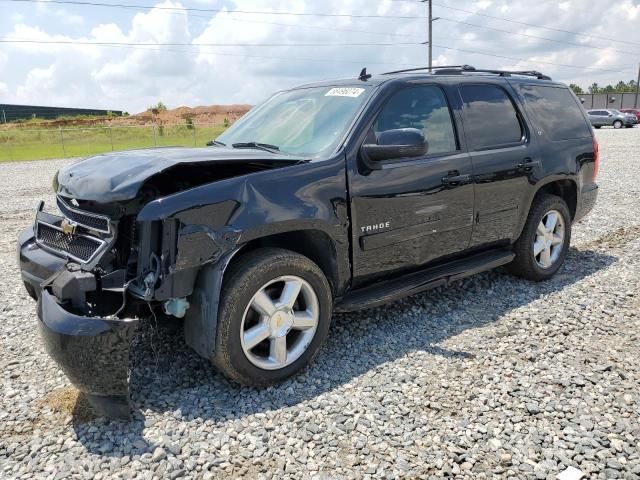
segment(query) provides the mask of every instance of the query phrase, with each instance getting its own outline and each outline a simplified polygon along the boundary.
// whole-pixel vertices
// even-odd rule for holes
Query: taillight
[[[593,140],[594,161],[593,176],[593,181],[595,181],[599,171],[599,160],[600,162],[599,153],[599,145],[594,135]]]

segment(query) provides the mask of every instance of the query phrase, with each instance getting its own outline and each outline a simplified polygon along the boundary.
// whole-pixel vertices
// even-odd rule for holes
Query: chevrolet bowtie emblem
[[[74,234],[76,229],[76,225],[73,223],[65,219],[61,223],[61,228],[63,232],[67,235],[72,235]]]

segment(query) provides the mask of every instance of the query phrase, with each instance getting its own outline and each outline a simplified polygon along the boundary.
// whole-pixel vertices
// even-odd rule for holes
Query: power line
[[[497,58],[513,60],[533,64],[543,64],[555,66],[588,70],[612,72],[620,73],[630,71],[628,70],[620,70],[606,69],[598,67],[580,66],[541,61],[531,60],[520,58],[488,53],[479,51],[456,48],[442,45],[433,44],[433,46],[449,50],[460,51],[460,52],[476,54],[494,57]]]
[[[0,43],[50,44],[71,46],[75,45],[109,47],[119,47],[137,49],[140,47],[217,47],[240,46],[336,46],[351,45],[368,46],[391,45],[424,45],[420,43],[409,43],[367,44],[248,44],[182,43],[146,43],[124,42],[110,42],[66,41],[49,41],[18,39],[0,39]],[[579,65],[572,65],[550,62],[533,60],[490,53],[482,51],[463,49],[446,45],[433,44],[434,47],[456,51],[534,64],[542,64],[586,70],[613,72],[621,72],[625,71]],[[216,52],[204,52],[183,50],[179,53],[201,53],[215,55],[262,58],[268,58],[285,60],[294,59],[290,57],[271,57],[252,55],[220,53]],[[296,58],[300,61],[325,61],[325,59]],[[148,50],[163,51],[170,51],[166,49],[159,49],[139,48]],[[365,62],[361,61],[352,63],[364,64],[369,63],[373,64],[382,62]],[[337,61],[327,59],[326,61]]]
[[[244,54],[240,54],[216,52],[197,50],[176,49],[166,48],[148,48],[144,46],[118,45],[99,45],[102,47],[125,48],[124,49],[174,53],[185,53],[189,54],[221,56],[248,58],[270,59],[292,61],[339,63],[353,64],[363,66],[371,64],[376,65],[388,65],[417,66],[414,64],[409,64],[394,62],[386,62],[362,60],[355,61],[349,60],[328,59],[324,58],[294,57],[287,57],[264,55]],[[191,44],[188,46],[199,46],[199,44]]]
[[[336,46],[340,47],[345,46],[388,46],[411,45],[423,45],[425,42],[394,42],[372,43],[357,42],[355,43],[183,43],[179,42],[157,43],[117,42],[99,42],[68,40],[52,40],[10,39],[2,38],[0,43],[9,44],[43,44],[66,45],[105,46],[190,46],[229,47],[323,47]]]
[[[560,40],[529,34],[518,32],[482,25],[472,23],[464,21],[452,19],[445,17],[439,17],[440,19],[451,22],[499,32],[531,38],[539,39],[547,41],[575,46],[583,48],[597,49],[598,50],[612,51],[625,54],[634,55],[638,53],[614,49],[610,47],[601,47]]]
[[[228,20],[236,22],[254,23],[279,26],[320,30],[353,33],[362,33],[367,34],[411,38],[422,38],[417,35],[384,31],[375,31],[355,29],[338,28],[316,25],[294,24],[243,18],[235,18],[231,15],[236,12],[220,10],[220,13],[227,13],[231,16],[220,17],[208,15],[201,15],[192,13],[176,7],[175,10],[162,10],[165,14],[176,15],[191,18],[197,18],[204,19],[209,21],[214,20]],[[151,10],[159,8],[154,6],[145,7],[132,5],[133,8],[142,8]],[[38,0],[0,0],[6,2],[10,1],[21,2],[40,1]],[[394,2],[399,1],[407,1],[405,0],[385,0]],[[114,6],[109,4],[107,6]]]
[[[86,1],[72,0],[0,0],[7,2],[22,3],[26,2],[30,3],[57,4],[87,6],[105,7],[110,8],[134,9],[147,10],[153,9],[157,10],[178,11],[184,11],[206,13],[222,13],[245,14],[274,15],[279,15],[315,17],[367,18],[396,19],[406,19],[427,18],[413,15],[379,15],[357,14],[337,14],[333,13],[307,12],[262,11],[244,10],[211,9],[187,7],[175,7],[146,5],[116,4]]]
[[[529,23],[520,21],[473,11],[434,2],[434,5],[448,9],[462,12],[493,19],[517,24],[559,32],[572,34],[590,38],[606,40],[633,45],[640,45],[640,43],[627,41],[614,38],[580,32],[555,28],[542,25]]]

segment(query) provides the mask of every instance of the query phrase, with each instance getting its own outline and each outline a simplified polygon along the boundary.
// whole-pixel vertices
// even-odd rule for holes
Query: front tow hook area
[[[112,418],[130,418],[129,384],[129,354],[131,342],[139,322],[138,319],[105,318],[80,316],[68,311],[44,287],[38,301],[39,328],[46,348],[51,357],[58,363],[73,385],[85,395],[97,414]]]

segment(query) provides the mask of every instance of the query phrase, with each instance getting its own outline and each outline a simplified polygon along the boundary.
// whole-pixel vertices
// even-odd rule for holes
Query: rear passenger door
[[[492,244],[504,243],[517,237],[520,217],[527,214],[524,207],[525,201],[531,188],[527,177],[540,162],[538,149],[532,144],[524,118],[512,96],[510,88],[506,83],[488,83],[468,81],[458,87],[463,106],[463,125],[472,162],[475,199],[474,206],[474,223],[470,247]]]

